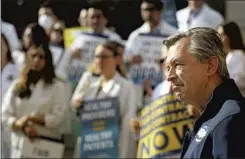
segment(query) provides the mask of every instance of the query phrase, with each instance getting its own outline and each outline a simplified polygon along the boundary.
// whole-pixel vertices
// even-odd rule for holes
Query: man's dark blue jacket
[[[193,131],[187,133],[184,140],[182,152],[181,157],[184,158],[245,158],[245,98],[241,94],[233,80],[231,79],[225,81],[216,88],[213,93],[210,102],[207,104],[205,109],[201,116],[195,122]]]

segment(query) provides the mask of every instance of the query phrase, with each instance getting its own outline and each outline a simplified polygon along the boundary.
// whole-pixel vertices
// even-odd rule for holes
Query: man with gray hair
[[[193,131],[190,132],[185,136],[181,158],[227,158],[245,157],[245,129],[244,125],[245,117],[245,99],[241,94],[235,83],[229,76],[226,65],[225,58],[226,55],[224,51],[220,36],[215,30],[208,28],[195,28],[186,32],[170,37],[164,41],[165,53],[165,61],[167,76],[167,80],[171,82],[172,88],[178,98],[189,104],[193,105],[193,109],[197,109],[200,113],[200,117],[196,120]]]

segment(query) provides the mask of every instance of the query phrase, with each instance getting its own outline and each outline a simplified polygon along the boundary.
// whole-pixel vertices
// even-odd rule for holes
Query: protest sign
[[[184,136],[187,132],[193,128],[193,120],[190,115],[187,109],[187,105],[180,101],[176,99],[176,97],[173,93],[169,93],[159,98],[154,101],[149,105],[143,108],[140,114],[140,123],[141,127],[140,134],[140,138],[138,146],[137,158],[158,158],[170,156],[180,153]]]
[[[64,41],[64,45],[66,49],[69,48],[74,41],[79,35],[81,32],[89,30],[88,28],[84,27],[71,27],[73,28],[68,28],[64,29],[63,37]]]
[[[108,37],[103,35],[99,35],[94,33],[90,33],[82,32],[77,38],[74,42],[71,47],[74,48],[80,48],[81,50],[81,54],[80,52],[81,58],[77,58],[71,59],[70,64],[68,68],[68,79],[69,81],[72,85],[73,90],[75,89],[82,75],[87,69],[87,68],[92,61],[94,56],[94,51],[97,46],[101,43],[105,41]]]
[[[22,145],[21,152],[20,154],[21,158],[63,158],[64,150],[64,144],[57,142],[40,138],[37,138],[32,141],[30,141],[28,137],[24,136],[23,136],[20,141],[20,142],[24,143]]]
[[[152,81],[152,86],[154,87],[159,84],[162,80],[162,72],[160,68],[160,66],[158,62],[160,60],[162,47],[163,43],[163,40],[166,39],[167,35],[144,34],[143,33],[137,36],[133,42],[134,50],[135,50],[133,54],[135,55],[139,55],[143,58],[143,62],[141,64],[137,65],[132,65],[132,66],[129,71],[130,72],[130,76],[135,84],[142,84],[146,78]]]
[[[98,99],[90,101],[85,101],[81,109],[81,119],[82,129],[81,138],[80,157],[83,158],[118,158],[119,156],[118,144],[119,134],[119,103],[117,98],[108,98],[104,99]]]

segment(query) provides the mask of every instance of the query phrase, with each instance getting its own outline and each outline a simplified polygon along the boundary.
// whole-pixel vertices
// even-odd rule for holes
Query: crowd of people
[[[142,0],[141,9],[141,14],[144,24],[132,32],[127,40],[123,40],[116,32],[107,27],[109,10],[105,1],[92,3],[87,9],[83,8],[78,16],[80,27],[87,29],[79,33],[69,47],[65,47],[63,34],[66,27],[64,22],[56,16],[48,4],[41,5],[38,12],[38,21],[27,25],[22,34],[22,38],[18,39],[15,28],[12,24],[2,21],[1,38],[1,71],[2,135],[2,157],[20,158],[20,140],[23,136],[27,136],[31,139],[42,136],[53,138],[64,143],[66,134],[72,134],[72,119],[82,114],[81,107],[82,103],[87,100],[93,100],[108,97],[118,97],[120,107],[119,119],[119,158],[135,158],[137,150],[137,140],[134,135],[140,128],[140,124],[137,118],[137,112],[145,106],[163,95],[178,89],[171,85],[176,82],[171,72],[173,68],[178,69],[182,80],[181,70],[185,73],[192,85],[201,89],[205,82],[206,77],[196,72],[187,71],[193,67],[199,67],[194,65],[183,68],[183,62],[174,63],[166,57],[166,52],[170,52],[172,45],[179,41],[184,44],[189,43],[180,38],[171,44],[170,40],[164,43],[169,48],[163,47],[163,40],[179,33],[187,32],[194,28],[203,27],[210,28],[217,31],[222,39],[225,55],[217,51],[217,55],[209,55],[218,58],[220,67],[219,76],[226,78],[233,78],[243,96],[245,96],[245,48],[239,26],[234,22],[226,22],[220,13],[208,6],[204,0],[193,1],[189,0],[186,8],[177,11],[176,16],[178,24],[178,29],[167,23],[161,16],[165,6],[161,0]],[[201,109],[194,107],[197,103],[193,102],[189,112],[197,119],[201,114]],[[192,51],[206,52],[212,50],[217,45],[209,42],[207,50],[196,48]],[[154,46],[148,44],[149,39],[157,39]],[[201,60],[210,56],[208,55],[197,55],[197,59]],[[217,64],[211,61],[209,74]],[[196,157],[186,150],[186,157]],[[203,44],[197,44],[190,42],[190,45],[197,46]],[[196,38],[189,33],[187,37]],[[201,79],[196,82],[191,79]],[[201,94],[197,91],[192,94]],[[94,43],[88,43],[89,39]],[[206,40],[207,36],[201,37]],[[183,48],[173,48],[177,50]]]

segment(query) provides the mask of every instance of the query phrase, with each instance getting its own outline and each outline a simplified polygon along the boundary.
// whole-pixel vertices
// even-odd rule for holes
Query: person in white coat
[[[144,24],[140,27],[135,30],[130,34],[126,44],[125,53],[127,62],[130,64],[136,64],[141,63],[142,59],[139,55],[134,56],[130,56],[135,50],[134,51],[135,46],[132,45],[134,40],[139,34],[144,33],[152,33],[158,35],[169,35],[169,36],[174,34],[177,33],[177,29],[165,22],[166,21],[161,20],[161,12],[163,8],[163,2],[159,0],[143,0],[142,4],[141,5],[141,16],[144,22]]]
[[[87,13],[87,26],[89,29],[80,33],[75,39],[71,46],[66,50],[66,54],[62,60],[57,72],[60,77],[64,79],[69,79],[73,85],[73,89],[75,89],[79,80],[79,79],[92,61],[93,57],[93,53],[94,49],[99,43],[108,39],[118,41],[116,42],[121,42],[121,37],[117,33],[110,30],[106,28],[107,22],[108,24],[109,9],[106,1],[100,1],[94,2],[89,6]],[[89,42],[90,45],[85,43]],[[68,77],[72,75],[74,77]]]
[[[95,82],[90,85],[82,95],[82,100],[90,100],[108,97],[118,97],[120,106],[119,111],[120,109],[120,120],[119,147],[119,158],[136,158],[136,142],[133,138],[133,136],[130,132],[129,122],[131,118],[134,118],[136,101],[135,93],[133,83],[124,77],[117,71],[118,61],[118,57],[119,53],[117,51],[117,47],[115,47],[106,41],[105,43],[101,44],[96,48],[95,53],[95,61],[101,74],[100,78]]]
[[[141,16],[144,22],[144,24],[135,30],[130,34],[126,44],[125,51],[125,55],[124,57],[125,61],[129,68],[134,65],[139,65],[143,63],[143,58],[137,50],[137,47],[135,46],[135,42],[140,34],[152,34],[158,36],[162,36],[167,37],[176,33],[177,33],[177,29],[170,25],[168,23],[161,19],[161,15],[164,4],[161,0],[143,0],[142,4],[141,5]],[[146,104],[148,100],[147,96],[151,98],[153,89],[152,86],[152,79],[148,79],[143,82],[145,84],[141,85],[137,85],[135,86],[137,90],[139,96],[138,107],[142,106],[144,102],[144,100]],[[144,99],[140,99],[144,96],[143,94],[145,94]]]
[[[81,103],[84,92],[86,92],[87,88],[89,88],[90,85],[98,80],[101,74],[99,67],[94,60],[88,68],[89,69],[85,72],[83,74],[73,94],[71,101],[71,105],[74,107],[75,107]],[[122,44],[115,41],[107,41],[107,44],[112,46],[113,48],[117,48],[117,50],[118,56],[117,54],[118,60],[117,70],[120,74],[120,75],[126,78],[127,78],[127,72],[124,64],[123,57],[124,51],[124,47]]]
[[[1,33],[1,103],[4,96],[12,82],[19,76],[19,72],[16,66],[13,61],[9,44],[5,36]],[[8,130],[6,130],[3,126],[1,130],[2,134],[2,138],[1,155],[3,158],[9,158],[10,154],[9,152],[10,146],[10,136]]]
[[[245,47],[243,41],[241,32],[239,26],[234,22],[228,22],[223,24],[218,27],[218,32],[221,34],[224,47],[224,48],[227,53],[226,61],[228,70],[229,73],[231,78],[234,79],[234,80],[238,87],[242,95],[245,97]]]
[[[192,28],[199,27],[207,27],[215,29],[221,24],[224,20],[223,16],[218,12],[213,9],[204,2],[204,0],[188,0],[188,5],[187,7],[176,12],[176,16],[178,24],[179,31],[182,32],[186,31]]]
[[[5,127],[9,128],[11,132],[11,158],[20,158],[21,156],[20,150],[22,147],[23,142],[19,142],[26,136],[32,139],[42,136],[56,139],[62,141],[62,136],[61,125],[64,119],[64,115],[67,107],[64,105],[67,104],[65,93],[65,88],[62,82],[58,80],[55,76],[54,69],[52,62],[52,55],[47,46],[41,44],[37,46],[30,49],[27,53],[27,58],[23,69],[21,75],[9,88],[3,101],[2,108],[2,121]]]

